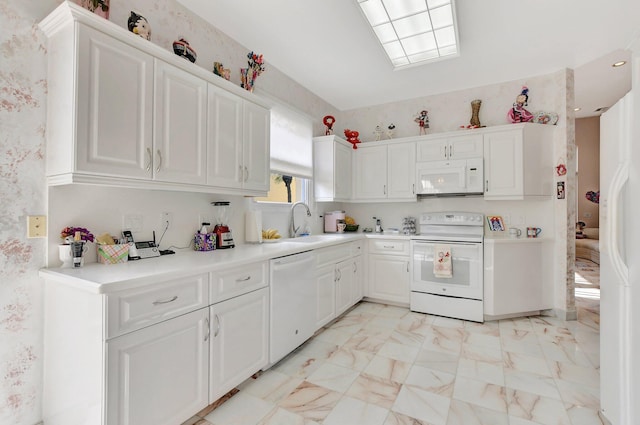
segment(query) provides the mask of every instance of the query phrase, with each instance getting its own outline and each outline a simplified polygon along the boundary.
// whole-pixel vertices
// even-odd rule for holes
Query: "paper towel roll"
[[[247,211],[245,214],[245,241],[253,243],[262,243],[262,216],[261,211]]]

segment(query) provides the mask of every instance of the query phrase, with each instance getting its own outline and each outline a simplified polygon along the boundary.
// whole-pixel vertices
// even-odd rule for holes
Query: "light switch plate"
[[[46,216],[42,215],[36,216],[27,216],[27,238],[42,238],[46,237],[47,229]]]

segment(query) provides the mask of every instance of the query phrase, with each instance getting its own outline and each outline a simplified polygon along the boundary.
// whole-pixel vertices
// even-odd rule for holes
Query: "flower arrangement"
[[[240,68],[241,76],[241,87],[242,87],[249,91],[253,91],[253,88],[255,80],[265,69],[263,55],[257,55],[252,51],[247,54],[248,60],[248,68]]]
[[[71,243],[72,242],[79,238],[80,241],[85,242],[94,242],[94,236],[88,229],[80,227],[65,227],[61,232],[60,236],[63,240],[65,244]]]

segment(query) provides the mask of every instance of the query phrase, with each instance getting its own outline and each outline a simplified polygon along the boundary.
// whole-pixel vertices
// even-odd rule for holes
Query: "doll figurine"
[[[420,128],[419,134],[422,135],[426,134],[426,129],[429,128],[429,124],[428,111],[426,110],[422,110],[414,120],[419,126],[419,130]]]
[[[151,28],[146,18],[132,11],[128,21],[128,29],[132,32],[147,40],[151,41]]]
[[[524,85],[521,92],[516,98],[516,102],[512,105],[514,106],[509,110],[507,117],[510,123],[518,123],[529,122],[533,120],[533,115],[527,110],[523,107],[528,105],[528,88]]]

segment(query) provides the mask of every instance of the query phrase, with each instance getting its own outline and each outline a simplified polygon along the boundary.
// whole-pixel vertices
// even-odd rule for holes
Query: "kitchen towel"
[[[255,243],[262,243],[262,216],[261,211],[247,211],[245,214],[245,241]]]
[[[434,247],[434,276],[438,278],[452,278],[452,261],[451,250],[450,245],[442,244],[436,244]]]

